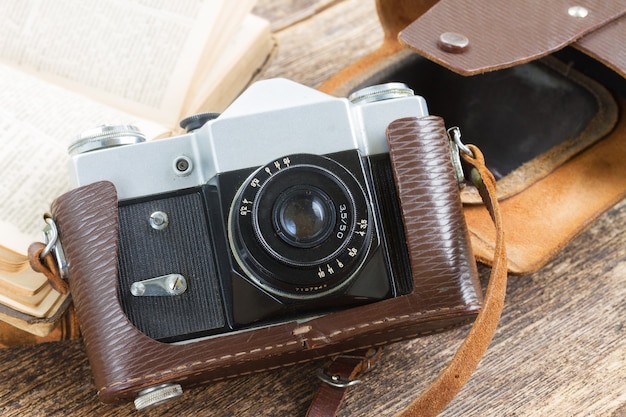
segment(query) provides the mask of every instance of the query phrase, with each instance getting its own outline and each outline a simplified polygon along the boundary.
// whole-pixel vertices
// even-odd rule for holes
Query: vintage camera
[[[419,158],[409,161],[410,175],[399,175],[390,159],[386,130],[392,121],[428,118],[426,102],[403,84],[393,83],[364,88],[347,99],[334,97],[282,78],[255,82],[221,114],[196,115],[182,121],[186,134],[147,142],[135,127],[103,126],[82,134],[70,148],[74,189],[54,201],[52,211],[67,258],[70,285],[100,399],[106,403],[136,396],[137,408],[180,394],[182,386],[191,386],[440,331],[471,321],[481,307],[481,294],[448,142],[437,128],[413,142]],[[396,190],[400,184],[413,190],[409,201],[402,205]],[[418,236],[417,243],[408,248],[407,235]],[[409,222],[403,221],[404,207],[411,213]]]
[[[71,147],[73,171],[77,186],[105,179],[115,184],[119,199],[119,296],[122,307],[132,323],[145,334],[160,341],[177,342],[312,315],[410,293],[412,282],[391,168],[386,152],[385,128],[390,121],[406,115],[427,115],[426,102],[405,86],[397,83],[371,87],[353,95],[351,101],[333,98],[282,78],[256,83],[219,117],[213,114],[192,116],[181,123],[189,130],[188,134],[144,143],[141,133],[131,127],[104,126],[83,134]]]

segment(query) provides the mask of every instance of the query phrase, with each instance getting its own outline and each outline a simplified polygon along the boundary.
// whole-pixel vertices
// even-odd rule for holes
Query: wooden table
[[[472,378],[442,415],[451,416],[626,416],[626,202],[622,201],[591,225],[546,266],[532,275],[511,277],[501,324],[489,350]],[[80,340],[0,350],[0,416],[122,416],[126,415],[221,416],[295,416],[304,414],[319,382],[315,376],[319,362],[219,383],[187,392],[181,399],[144,413],[135,412],[132,404],[109,406],[98,402],[85,352]],[[256,11],[272,21],[279,49],[262,77],[285,77],[314,87],[341,68],[377,47],[382,37],[373,0],[261,0]],[[388,347],[381,363],[366,378],[364,383],[351,389],[340,412],[341,416],[393,415],[409,403],[435,376],[448,360],[468,332],[467,327],[437,335],[395,344]],[[487,267],[480,267],[483,281],[489,272]]]

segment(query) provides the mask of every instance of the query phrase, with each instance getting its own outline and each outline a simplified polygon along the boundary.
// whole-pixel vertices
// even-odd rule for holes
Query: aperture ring
[[[337,290],[346,285],[359,269],[368,253],[372,237],[371,212],[367,197],[359,183],[349,171],[340,164],[326,157],[307,154],[288,155],[261,167],[250,176],[241,188],[231,210],[229,224],[232,249],[239,265],[251,280],[272,293],[289,298],[316,298]],[[332,233],[327,233],[328,238],[313,247],[301,247],[289,244],[288,239],[282,239],[272,219],[276,203],[284,191],[295,187],[308,188],[330,196],[334,210],[328,210],[336,216],[332,224]]]

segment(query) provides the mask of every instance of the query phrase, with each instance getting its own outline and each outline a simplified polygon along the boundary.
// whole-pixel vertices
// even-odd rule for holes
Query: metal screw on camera
[[[184,159],[180,159],[179,161],[178,159],[176,166],[178,170],[178,171],[182,172],[186,171],[189,167],[189,162]]]
[[[156,230],[162,230],[166,228],[169,224],[169,219],[167,213],[160,211],[156,211],[150,215],[149,221],[152,228]]]

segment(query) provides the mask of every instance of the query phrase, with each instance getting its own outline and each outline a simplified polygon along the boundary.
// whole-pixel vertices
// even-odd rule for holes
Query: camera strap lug
[[[474,156],[472,152],[461,140],[461,133],[460,128],[455,126],[450,128],[446,131],[449,142],[451,154],[451,159],[455,174],[456,174],[458,184],[460,189],[464,189],[466,180],[461,160],[461,153],[473,158]]]
[[[46,214],[44,218],[46,225],[43,231],[44,243],[37,242],[30,245],[28,252],[29,261],[32,269],[37,272],[43,273],[55,290],[62,294],[68,294],[69,288],[66,280],[68,273],[68,266],[60,239],[55,221],[50,215]]]
[[[46,224],[43,231],[45,247],[40,257],[44,259],[50,252],[53,255],[57,266],[58,266],[60,277],[65,280],[68,276],[68,265],[61,241],[59,237],[58,229],[55,221],[49,214],[45,214],[44,217]]]

